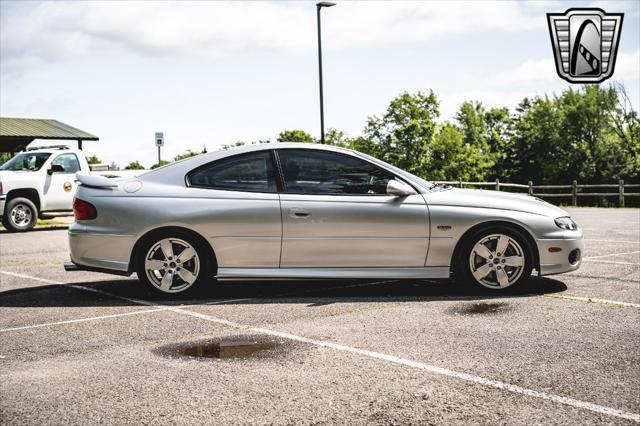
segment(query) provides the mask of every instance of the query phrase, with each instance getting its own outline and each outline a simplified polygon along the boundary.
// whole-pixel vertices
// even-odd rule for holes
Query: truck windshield
[[[0,166],[0,170],[23,171],[37,171],[42,167],[50,155],[50,153],[23,153],[15,156]]]

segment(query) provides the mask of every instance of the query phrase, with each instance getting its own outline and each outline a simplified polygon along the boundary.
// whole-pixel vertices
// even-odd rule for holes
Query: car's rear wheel
[[[479,231],[472,235],[465,243],[461,254],[459,268],[462,273],[462,279],[467,283],[493,290],[501,290],[516,286],[530,278],[533,264],[532,248],[526,238],[518,231],[504,227],[498,227]]]
[[[31,200],[21,197],[17,197],[9,200],[6,205],[2,219],[2,223],[10,232],[24,232],[33,229],[37,223],[38,213],[37,207],[35,205]]]
[[[177,294],[192,289],[210,278],[211,262],[207,255],[207,251],[201,242],[189,234],[176,232],[157,235],[147,240],[140,248],[140,254],[137,258],[136,272],[140,281],[163,293]]]

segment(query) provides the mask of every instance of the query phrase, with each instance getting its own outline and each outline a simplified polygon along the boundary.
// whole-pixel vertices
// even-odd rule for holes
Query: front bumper
[[[558,274],[577,270],[581,266],[584,249],[584,244],[581,237],[570,239],[545,239],[537,240],[540,264],[539,271],[539,276]],[[577,260],[575,257],[576,253],[575,250],[579,250]]]
[[[0,195],[0,217],[2,217],[3,216],[6,202],[6,194],[2,195]]]

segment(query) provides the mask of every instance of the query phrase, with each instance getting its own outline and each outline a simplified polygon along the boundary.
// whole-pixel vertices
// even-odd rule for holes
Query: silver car
[[[93,270],[124,275],[136,272],[141,281],[164,293],[179,293],[213,280],[350,278],[355,279],[430,279],[455,277],[458,281],[498,291],[528,280],[534,268],[542,276],[578,270],[583,249],[582,232],[565,211],[534,197],[503,192],[459,189],[434,184],[365,154],[332,146],[296,143],[254,145],[196,156],[129,179],[112,180],[97,175],[78,174],[79,185],[74,203],[76,221],[69,228],[71,260],[64,263],[67,270]]]

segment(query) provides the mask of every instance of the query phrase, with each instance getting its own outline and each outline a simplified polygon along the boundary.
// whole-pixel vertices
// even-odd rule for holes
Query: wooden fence
[[[529,181],[527,185],[523,184],[509,183],[501,183],[497,178],[494,182],[466,182],[461,180],[457,181],[436,181],[436,183],[445,184],[460,187],[492,187],[499,192],[503,188],[513,188],[521,190],[526,190],[530,195],[542,198],[571,198],[571,205],[578,206],[578,197],[609,197],[618,198],[618,206],[625,207],[625,197],[640,197],[640,192],[626,192],[626,189],[640,188],[640,184],[625,184],[623,180],[619,180],[618,184],[578,184],[575,179],[571,185],[533,185],[533,181]],[[583,192],[584,188],[588,190],[593,188],[599,191],[610,188],[617,189],[617,191],[605,192]],[[544,192],[536,192],[540,190],[545,191],[552,190],[568,190],[572,191],[567,193]]]

